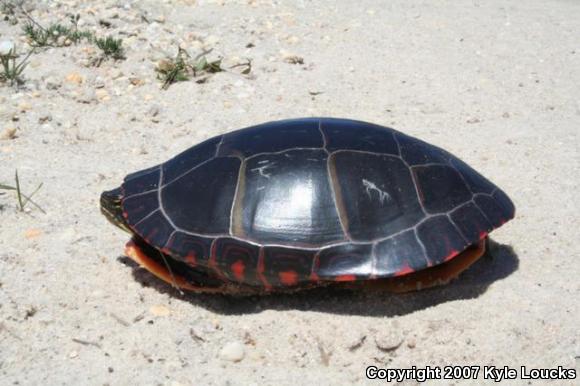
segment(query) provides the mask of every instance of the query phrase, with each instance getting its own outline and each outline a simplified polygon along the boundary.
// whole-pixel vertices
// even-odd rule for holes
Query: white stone
[[[400,332],[395,329],[385,329],[387,330],[380,331],[375,334],[375,343],[378,348],[383,351],[392,351],[397,349],[401,345],[403,341],[403,337],[401,336]]]
[[[238,362],[243,359],[245,355],[245,351],[244,347],[242,343],[238,341],[234,341],[226,344],[219,353],[219,357],[224,360],[234,362]]]
[[[0,42],[0,55],[4,55],[2,56],[9,55],[11,52],[14,53],[15,47],[13,42],[11,41],[4,41]]]

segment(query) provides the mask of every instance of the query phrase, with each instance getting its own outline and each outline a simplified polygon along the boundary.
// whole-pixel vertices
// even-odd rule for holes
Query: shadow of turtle
[[[346,315],[374,316],[378,317],[403,315],[451,301],[473,299],[482,295],[492,283],[504,279],[519,268],[519,259],[511,246],[497,243],[489,239],[486,253],[457,279],[447,285],[415,292],[400,294],[378,291],[356,291],[329,286],[310,289],[292,293],[276,293],[264,296],[257,295],[241,297],[227,295],[182,293],[169,285],[161,281],[126,257],[120,258],[122,262],[132,267],[134,279],[145,286],[154,288],[173,297],[224,315],[231,315],[257,313],[267,310],[296,310],[321,312]]]

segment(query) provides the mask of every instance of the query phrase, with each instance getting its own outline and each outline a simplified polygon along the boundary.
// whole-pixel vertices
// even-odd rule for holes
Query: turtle
[[[126,255],[164,281],[182,290],[232,294],[265,294],[333,285],[349,288],[372,288],[395,292],[406,292],[448,283],[481,257],[485,251],[488,234],[515,216],[515,207],[506,193],[451,153],[391,128],[361,121],[337,118],[299,118],[264,123],[213,137],[193,146],[165,162],[126,176],[120,187],[102,193],[100,200],[102,212],[110,222],[133,235],[125,250]]]

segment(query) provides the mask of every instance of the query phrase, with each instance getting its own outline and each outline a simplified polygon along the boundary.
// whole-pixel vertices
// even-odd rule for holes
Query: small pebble
[[[2,133],[0,133],[0,140],[8,140],[15,139],[16,137],[17,128],[15,127],[8,127],[4,129]]]
[[[131,84],[135,86],[140,86],[144,84],[145,82],[141,79],[136,77],[132,77],[130,78],[129,79]]]
[[[45,79],[45,83],[46,89],[51,90],[56,90],[60,88],[61,86],[60,82],[54,77],[48,77]]]
[[[300,39],[296,36],[291,35],[293,36],[288,36],[285,40],[290,44],[294,44],[298,43]]]
[[[104,89],[97,89],[95,92],[96,97],[100,100],[102,101],[106,101],[111,99],[110,98],[108,91]]]
[[[392,351],[397,349],[401,345],[403,341],[402,337],[398,331],[394,329],[389,329],[385,331],[378,331],[375,335],[375,343],[378,348],[383,351]]]
[[[237,341],[233,341],[226,344],[219,353],[219,357],[224,360],[234,362],[240,362],[244,358],[245,354],[244,347],[242,343]]]
[[[29,239],[34,239],[39,237],[42,233],[43,232],[39,229],[35,228],[31,228],[27,230],[26,230],[24,234],[25,238],[31,240]]]
[[[75,84],[79,85],[83,83],[83,77],[79,74],[75,72],[69,74],[65,77],[65,81],[72,84]]]
[[[32,109],[32,106],[27,102],[22,102],[18,104],[18,108],[20,112],[25,112]]]
[[[170,309],[164,305],[155,305],[149,308],[150,313],[155,316],[166,316],[170,314]]]
[[[116,79],[121,77],[123,76],[123,72],[119,69],[118,68],[114,68],[109,71],[109,74],[112,79]]]
[[[10,51],[14,52],[15,46],[13,42],[11,41],[6,41],[8,40],[0,42],[0,55],[8,55],[12,52]]]
[[[103,78],[99,76],[98,76],[94,79],[93,83],[94,87],[98,89],[100,88],[104,88],[105,86],[105,82]]]

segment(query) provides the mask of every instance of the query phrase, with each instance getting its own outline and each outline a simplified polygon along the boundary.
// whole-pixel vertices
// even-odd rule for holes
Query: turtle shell
[[[175,259],[224,279],[252,286],[271,287],[294,286],[320,280],[349,281],[390,277],[405,274],[440,264],[454,257],[514,216],[514,206],[505,193],[455,156],[439,148],[389,128],[353,120],[322,118],[307,118],[266,123],[212,138],[194,146],[162,164],[127,176],[122,186],[123,195],[122,204],[123,214],[132,230],[152,246]]]

